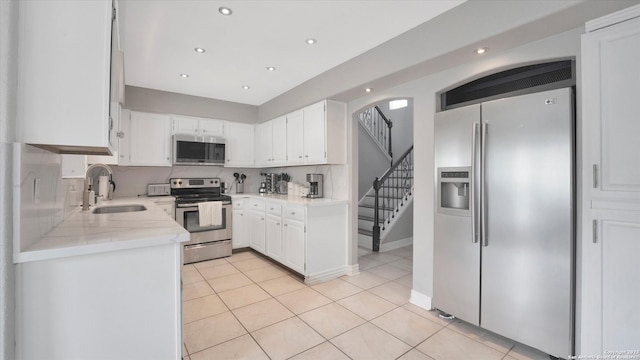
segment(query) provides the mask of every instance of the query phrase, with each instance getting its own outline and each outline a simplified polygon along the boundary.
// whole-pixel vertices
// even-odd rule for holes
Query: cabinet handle
[[[288,227],[288,223],[287,225],[285,222],[284,227]]]
[[[166,160],[170,160],[169,156],[168,158],[167,156]]]
[[[298,156],[298,158],[302,158],[302,156]]]
[[[280,223],[278,223],[275,225],[280,226]]]
[[[598,237],[597,233],[598,229],[598,223],[596,219],[595,219],[593,220],[592,221],[592,228],[593,234],[592,241],[595,245],[597,243],[597,239]]]
[[[305,154],[305,158],[308,158],[310,156],[306,155]]]
[[[597,188],[598,186],[598,166],[597,164],[593,164],[593,188]]]
[[[264,218],[261,218],[261,221],[264,221]]]

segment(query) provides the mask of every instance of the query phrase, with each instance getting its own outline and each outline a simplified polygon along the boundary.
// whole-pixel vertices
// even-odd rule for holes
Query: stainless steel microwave
[[[173,135],[173,153],[174,151],[173,162],[174,165],[224,165],[225,159],[225,139],[220,137],[202,136],[179,134]]]

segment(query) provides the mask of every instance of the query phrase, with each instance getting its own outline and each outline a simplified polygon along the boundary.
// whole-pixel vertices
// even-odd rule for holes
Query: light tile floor
[[[465,359],[509,360],[548,359],[547,355],[458,320],[442,320],[434,311],[428,311],[409,303],[412,280],[412,260],[413,250],[410,246],[383,253],[372,253],[364,249],[359,250],[360,274],[352,277],[346,276],[313,286],[307,286],[296,276],[253,252],[241,252],[227,258],[183,266],[183,332],[184,338],[183,359],[190,360],[221,359],[364,359],[368,360],[397,359],[407,360],[420,359],[453,360]]]

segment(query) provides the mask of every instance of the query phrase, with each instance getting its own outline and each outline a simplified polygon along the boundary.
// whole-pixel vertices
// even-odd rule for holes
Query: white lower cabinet
[[[266,220],[266,255],[277,261],[282,261],[282,242],[283,238],[282,233],[282,220],[281,216],[273,215],[268,213]]]
[[[288,267],[300,273],[305,274],[305,223],[300,221],[289,219],[284,219],[283,238],[283,247],[284,259],[283,263]]]
[[[250,243],[249,240],[249,222],[247,214],[248,212],[245,208],[246,199],[242,198],[234,198],[232,204],[233,209],[232,212],[232,248],[235,249],[249,247]]]
[[[347,260],[348,239],[347,232],[347,202],[337,201],[328,203],[324,200],[319,200],[322,205],[313,207],[313,200],[307,201],[301,201],[297,199],[293,201],[248,197],[247,204],[249,220],[247,225],[250,237],[249,244],[251,248],[267,256],[304,276],[307,283],[312,284],[352,273]]]
[[[257,199],[250,199],[247,213],[249,233],[249,242],[252,249],[264,254],[266,249],[266,227],[264,201]]]
[[[153,246],[21,263],[16,265],[16,324],[16,359],[52,360],[63,359],[180,359],[182,350],[181,289],[182,244],[177,243]]]

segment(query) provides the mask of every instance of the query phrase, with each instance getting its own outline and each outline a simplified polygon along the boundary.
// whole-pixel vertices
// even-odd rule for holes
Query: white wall
[[[488,53],[480,58],[470,52],[468,63],[445,70],[357,100],[351,101],[348,105],[348,113],[351,114],[369,104],[388,98],[414,97],[414,141],[415,163],[415,185],[414,211],[419,221],[414,221],[414,232],[413,291],[424,296],[424,301],[421,305],[429,307],[433,291],[433,227],[435,178],[433,166],[433,139],[434,133],[433,120],[436,109],[436,92],[501,69],[529,62],[574,56],[579,60],[580,46],[580,35],[584,30],[580,28],[534,42],[500,53]],[[356,138],[357,134],[352,132],[350,140],[352,156],[357,156]],[[351,182],[352,192],[357,194],[358,178],[354,175]],[[357,238],[357,226],[351,225],[352,238]],[[352,245],[357,254],[357,245],[355,240]],[[352,194],[351,201],[358,202]],[[578,128],[581,120],[578,118]]]
[[[258,107],[256,106],[214,99],[150,89],[131,86],[126,86],[125,91],[125,108],[130,110],[183,115],[216,119],[248,123],[256,123],[258,119]]]
[[[13,248],[13,239],[12,224],[13,219],[12,204],[12,143],[15,138],[15,132],[17,80],[18,6],[17,1],[9,0],[2,0],[0,4],[0,359],[14,359],[14,328],[15,324],[14,309],[14,269],[12,260]]]

